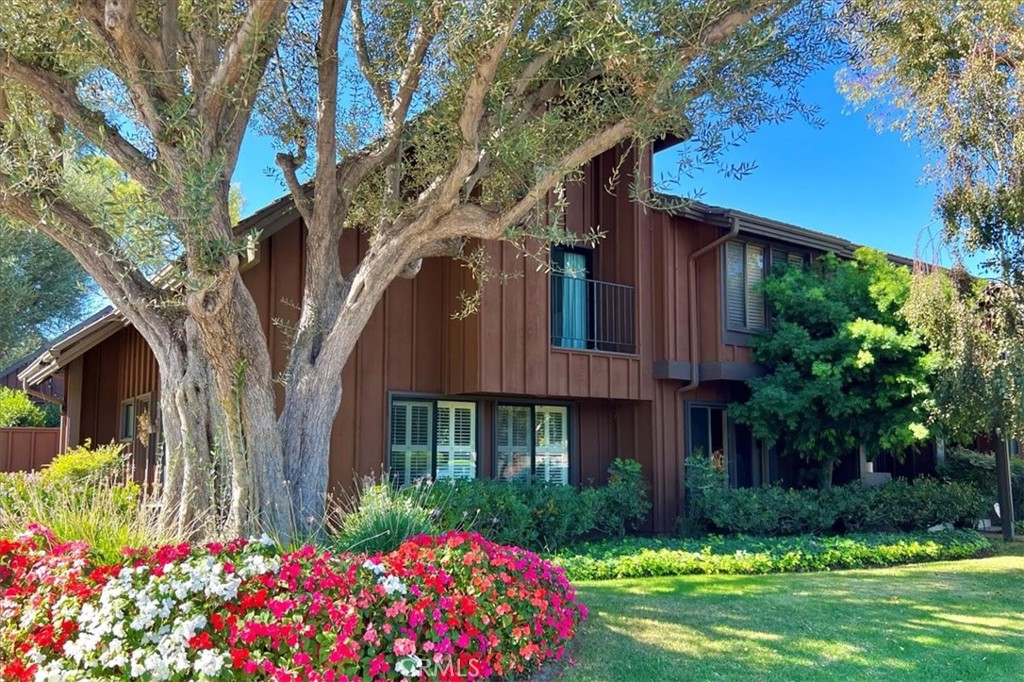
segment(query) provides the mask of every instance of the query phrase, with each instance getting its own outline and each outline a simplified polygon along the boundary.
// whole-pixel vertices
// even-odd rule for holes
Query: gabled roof
[[[111,306],[107,306],[80,323],[52,342],[49,347],[38,355],[17,377],[27,386],[36,385],[65,367],[72,361],[86,352],[127,325],[122,316]]]

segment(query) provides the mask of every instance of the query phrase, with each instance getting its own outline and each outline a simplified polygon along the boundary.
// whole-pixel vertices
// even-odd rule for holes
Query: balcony
[[[636,354],[636,320],[635,287],[563,274],[551,273],[551,345],[558,348],[591,350],[630,354]]]

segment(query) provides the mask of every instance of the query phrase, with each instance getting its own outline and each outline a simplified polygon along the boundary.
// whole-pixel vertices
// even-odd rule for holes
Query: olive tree
[[[796,93],[802,79],[831,51],[825,4],[808,0],[596,0],[394,0],[367,4],[361,0],[208,0],[5,0],[0,17],[0,210],[40,230],[71,252],[152,348],[158,363],[166,451],[164,522],[184,529],[212,519],[220,532],[239,533],[260,526],[285,535],[314,526],[321,519],[328,477],[329,438],[342,394],[341,371],[376,305],[393,279],[415,276],[424,257],[449,256],[480,264],[471,240],[572,239],[560,224],[559,187],[582,163],[620,145],[644,145],[667,134],[690,142],[692,155],[713,154],[723,138],[803,110]],[[275,160],[307,232],[302,299],[285,372],[275,378],[256,307],[239,274],[250,235],[237,234],[229,212],[229,185],[245,132],[255,129],[278,140]],[[126,234],[111,234],[107,219],[118,206],[101,192],[84,192],[74,170],[77,156],[94,150],[112,159],[143,191],[136,199],[152,217],[134,220]],[[345,229],[366,231],[370,247],[354,270],[342,271],[337,251]],[[230,465],[231,496],[225,510],[216,509],[208,475],[215,448]],[[283,383],[284,409],[275,411],[274,379]],[[163,268],[145,267],[155,254],[166,261]]]

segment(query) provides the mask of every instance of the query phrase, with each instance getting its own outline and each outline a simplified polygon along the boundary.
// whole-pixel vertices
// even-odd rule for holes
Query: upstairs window
[[[761,245],[739,241],[733,241],[726,244],[725,282],[726,308],[726,327],[728,331],[747,332],[758,332],[766,327],[768,315],[765,297],[760,287],[768,273],[782,267],[804,267],[808,261],[808,253],[782,246],[772,246],[769,252]]]
[[[551,288],[552,342],[556,347],[584,349],[591,345],[592,335],[592,288],[588,282],[591,272],[591,255],[587,251],[554,246],[551,251]]]
[[[477,476],[477,439],[476,404],[471,402],[441,401],[414,399],[395,399],[391,406],[389,466],[392,478],[398,485],[407,485],[422,479],[471,479]]]
[[[756,332],[764,329],[766,322],[765,297],[759,286],[764,280],[766,263],[764,246],[741,242],[731,241],[726,244],[726,291],[727,329],[734,331],[745,331]]]

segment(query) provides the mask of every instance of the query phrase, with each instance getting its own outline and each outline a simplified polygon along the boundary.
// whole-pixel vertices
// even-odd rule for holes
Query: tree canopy
[[[890,263],[884,254],[870,249],[859,249],[852,260],[840,260],[830,253],[810,267],[781,266],[762,284],[771,311],[769,329],[753,341],[754,359],[768,370],[766,376],[750,381],[751,395],[745,403],[731,406],[729,412],[769,446],[777,446],[781,453],[823,465],[824,482],[829,482],[833,463],[863,444],[870,458],[881,452],[899,453],[926,435],[927,357],[924,343],[901,312],[909,293],[911,277],[907,268]]]
[[[53,338],[80,318],[87,303],[89,295],[85,273],[70,254],[38,231],[15,228],[8,219],[0,215],[0,366],[5,366],[34,351],[38,350],[45,340]]]

